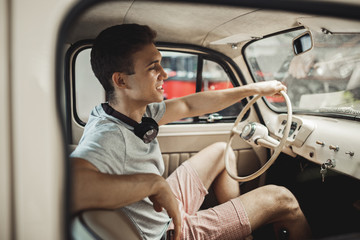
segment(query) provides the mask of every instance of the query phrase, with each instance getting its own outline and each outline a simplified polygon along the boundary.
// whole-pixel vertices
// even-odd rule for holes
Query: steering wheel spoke
[[[239,125],[234,127],[231,129],[231,131],[232,133],[239,136],[242,134],[242,127],[241,129]]]
[[[278,147],[279,143],[270,142],[270,141],[263,139],[258,139],[257,142],[258,145],[262,146],[267,148],[274,149]]]

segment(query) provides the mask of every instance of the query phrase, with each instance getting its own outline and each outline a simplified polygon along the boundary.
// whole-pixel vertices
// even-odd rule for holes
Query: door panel
[[[219,123],[217,124],[195,124],[169,125],[161,126],[160,129],[158,138],[163,156],[165,167],[164,177],[169,176],[179,165],[204,148],[216,142],[228,142],[230,130],[234,124],[230,123]],[[254,149],[248,144],[238,137],[234,139],[232,146],[238,161],[238,171],[241,176],[247,175],[256,171],[264,164],[267,159],[267,153],[266,149],[260,148]],[[244,185],[244,190],[247,191],[263,184],[264,176],[263,176]],[[253,114],[250,114],[249,118],[254,118]]]

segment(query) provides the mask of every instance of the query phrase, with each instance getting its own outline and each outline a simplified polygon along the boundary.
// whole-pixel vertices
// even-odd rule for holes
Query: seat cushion
[[[140,235],[138,230],[131,220],[120,210],[89,210],[80,213],[73,219],[71,232],[73,239],[78,240],[97,239],[120,240],[138,240],[142,239]]]

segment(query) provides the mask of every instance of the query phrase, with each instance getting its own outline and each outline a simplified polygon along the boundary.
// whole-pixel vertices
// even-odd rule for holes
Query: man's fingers
[[[164,209],[162,207],[158,205],[154,205],[154,207],[155,211],[160,212]]]
[[[175,232],[174,239],[178,240],[179,238],[180,240],[181,228],[181,219],[180,214],[175,214],[177,215],[173,218],[174,228],[174,234]]]
[[[179,240],[180,238],[181,230],[181,226],[179,226],[175,225],[174,234],[174,238],[175,240]]]
[[[153,207],[155,211],[160,212],[164,209],[162,207],[156,199],[155,197],[151,196],[149,198],[153,203]]]
[[[172,220],[174,225],[174,235],[175,239],[180,239],[181,229],[181,216],[178,203],[175,197],[168,184],[164,179],[162,182],[162,188],[158,192],[151,196],[149,196],[149,199],[153,202],[153,206],[155,210],[159,212],[160,211],[164,208],[167,212],[169,216]]]
[[[286,92],[287,91],[287,87],[285,85],[281,84],[280,87],[280,91],[282,91],[282,90]]]
[[[267,95],[281,95],[280,91],[287,91],[287,87],[284,84],[277,80],[271,80],[273,81],[265,82],[263,83],[267,84],[262,86],[265,87],[262,94],[266,96]]]
[[[167,210],[169,217],[173,219],[172,220],[174,225],[174,239],[180,239],[181,231],[181,216],[180,211],[176,202],[177,201],[174,201],[171,208],[168,209],[170,210]]]

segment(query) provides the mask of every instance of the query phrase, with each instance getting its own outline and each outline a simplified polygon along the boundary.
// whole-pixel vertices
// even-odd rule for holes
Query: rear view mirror
[[[300,55],[298,54],[304,53],[312,49],[313,45],[312,37],[310,32],[306,32],[293,39],[293,48],[295,55]]]

